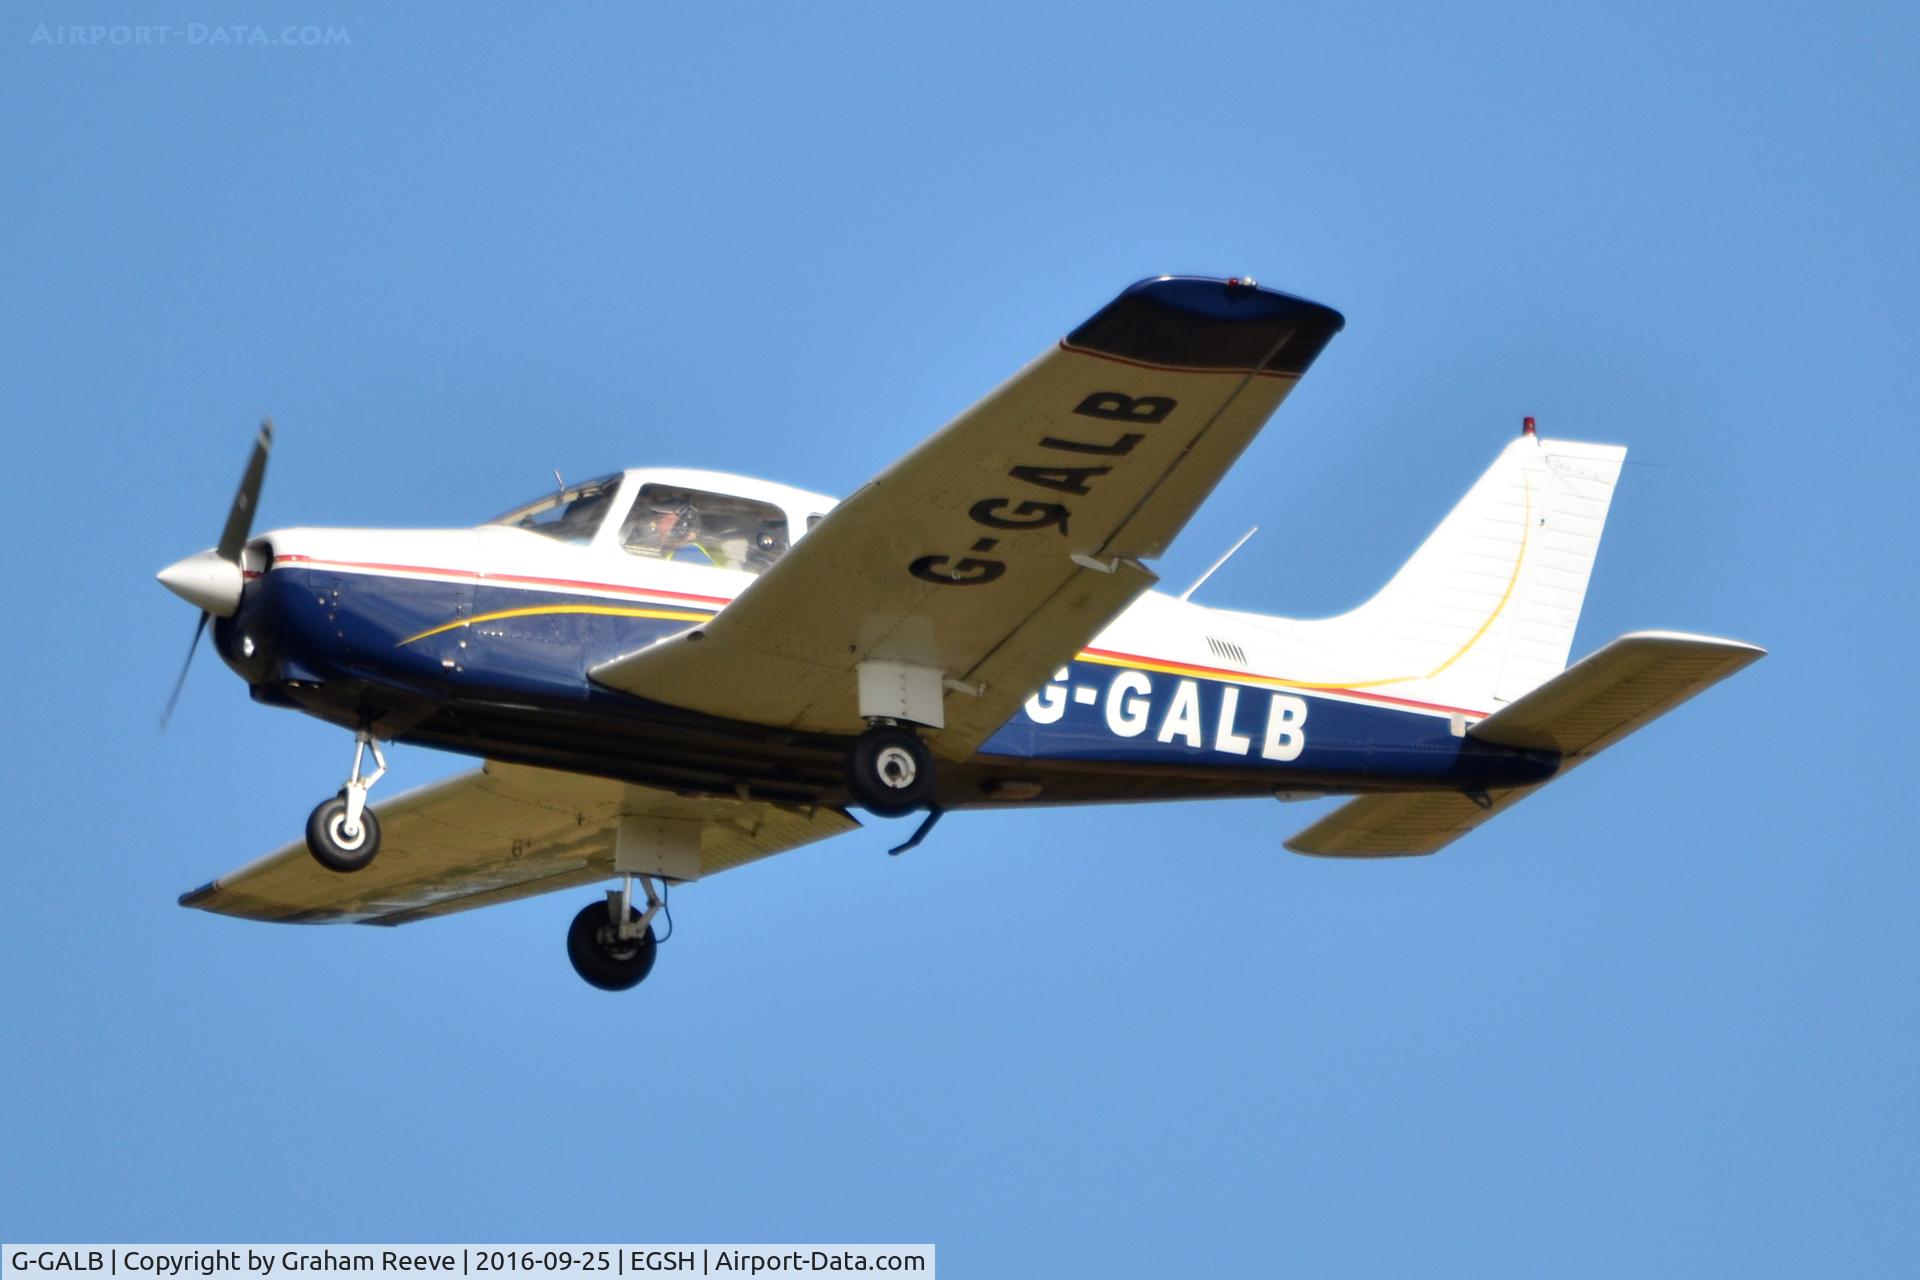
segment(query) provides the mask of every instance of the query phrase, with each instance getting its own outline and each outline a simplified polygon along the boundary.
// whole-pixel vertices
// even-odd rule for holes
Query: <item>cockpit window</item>
[[[629,553],[758,573],[771,566],[789,547],[788,527],[784,511],[771,504],[735,496],[657,484],[644,484],[621,530],[621,544]]]
[[[599,478],[561,491],[515,509],[497,518],[489,523],[524,529],[571,543],[583,544],[591,541],[610,511],[621,477],[614,475]]]

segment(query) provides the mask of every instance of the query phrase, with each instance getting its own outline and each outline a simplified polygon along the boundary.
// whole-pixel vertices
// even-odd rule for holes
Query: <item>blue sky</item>
[[[9,1239],[933,1240],[950,1275],[1890,1272],[1920,1249],[1911,718],[1917,80],[1915,17],[1900,5],[798,6],[708,4],[203,6],[10,4],[0,25],[0,417],[8,446],[10,849],[0,864],[1,1235]],[[568,476],[645,463],[715,466],[846,493],[1141,275],[1245,273],[1343,309],[1350,324],[1158,569],[1177,588],[1253,522],[1264,532],[1201,593],[1211,603],[1309,616],[1349,607],[1386,578],[1530,412],[1548,432],[1632,447],[1575,651],[1643,626],[1701,629],[1767,644],[1770,658],[1434,859],[1342,866],[1280,849],[1321,808],[1256,802],[958,817],[902,860],[887,823],[687,890],[652,980],[619,1000],[579,984],[561,951],[577,893],[393,931],[273,928],[178,910],[174,895],[289,839],[347,765],[342,733],[250,702],[205,653],[167,737],[153,728],[194,619],[150,574],[215,537],[260,413],[281,425],[259,525],[474,523]],[[340,26],[331,48],[192,44],[189,23]],[[39,23],[166,23],[168,46],[35,43]],[[389,795],[465,763],[400,748]]]

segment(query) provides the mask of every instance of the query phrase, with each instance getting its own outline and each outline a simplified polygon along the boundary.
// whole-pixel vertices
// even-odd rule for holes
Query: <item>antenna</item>
[[[565,488],[565,484],[560,471],[558,468],[554,468],[552,473],[556,482],[556,486],[558,490],[564,492]]]
[[[1257,525],[1248,529],[1228,550],[1191,585],[1177,597],[1181,601],[1187,601],[1207,580],[1230,560],[1258,531]]]

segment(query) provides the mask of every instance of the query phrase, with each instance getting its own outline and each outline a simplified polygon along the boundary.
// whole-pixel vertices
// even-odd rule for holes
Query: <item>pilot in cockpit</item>
[[[699,529],[698,511],[683,494],[659,494],[644,499],[647,508],[628,527],[624,541],[625,548],[630,552],[670,559],[676,551],[693,544]]]

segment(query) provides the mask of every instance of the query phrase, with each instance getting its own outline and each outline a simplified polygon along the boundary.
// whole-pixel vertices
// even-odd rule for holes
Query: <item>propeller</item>
[[[237,611],[244,583],[240,556],[250,534],[273,437],[271,417],[262,421],[252,452],[216,546],[170,565],[155,575],[162,585],[201,609],[194,636],[159,725],[164,731],[177,703],[200,642],[212,616],[230,617]]]
[[[163,733],[167,728],[180,696],[198,646],[210,619],[210,614],[202,609],[185,661],[182,665],[162,715],[159,726]]]

